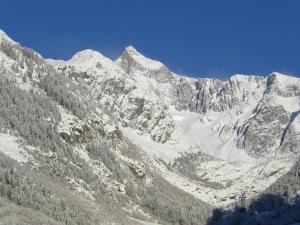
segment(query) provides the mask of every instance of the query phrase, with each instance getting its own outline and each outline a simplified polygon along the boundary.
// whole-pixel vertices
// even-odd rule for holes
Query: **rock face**
[[[196,91],[197,86],[196,88],[197,81],[192,81],[189,79],[182,77],[184,78],[181,78],[176,88],[176,95],[175,108],[180,111],[185,110],[196,111],[196,102],[198,97]]]
[[[112,114],[124,127],[128,126],[149,135],[155,141],[164,143],[168,140],[174,129],[174,122],[168,113],[166,104],[145,84],[148,89],[142,89],[137,81],[133,71],[149,71],[131,60],[129,53],[133,54],[131,49],[127,49],[123,54],[123,59],[121,63],[124,68],[125,63],[130,63],[125,71],[114,62],[106,58],[100,54],[91,50],[86,50],[78,53],[71,59],[64,63],[55,64],[63,74],[72,78],[87,89],[91,91],[91,98],[97,102],[103,108]],[[128,74],[124,72],[129,71],[131,72]],[[56,62],[51,61],[52,64]]]
[[[137,161],[130,160],[132,161],[127,162],[128,166],[135,175],[140,178],[144,178],[146,176],[146,172],[143,164]]]
[[[251,156],[258,157],[262,157],[272,152],[279,152],[294,151],[298,145],[299,138],[296,130],[298,124],[294,122],[295,119],[298,115],[299,102],[297,100],[299,97],[299,79],[291,78],[277,73],[273,73],[267,78],[266,85],[266,89],[262,98],[257,107],[253,117],[249,119],[242,129],[241,132],[242,134],[238,141],[238,148],[244,148]],[[290,141],[285,140],[290,137]]]
[[[201,114],[202,126],[206,126],[218,136],[218,142],[223,144],[231,142],[230,146],[245,152],[251,157],[260,158],[280,152],[288,152],[291,148],[295,149],[298,142],[297,132],[294,128],[295,120],[291,121],[292,113],[296,114],[297,106],[292,109],[285,102],[284,98],[295,98],[300,95],[300,84],[298,78],[289,77],[278,73],[274,73],[267,77],[240,75],[233,75],[227,82],[216,79],[201,78],[197,79],[177,75],[171,72],[166,66],[159,62],[145,57],[131,46],[126,48],[121,56],[115,61],[106,58],[101,54],[90,50],[86,50],[78,53],[68,61],[50,61],[54,66],[83,86],[91,92],[91,97],[103,108],[112,114],[115,119],[124,127],[129,127],[146,136],[150,136],[152,140],[162,143],[168,142],[174,135],[177,126],[172,114],[173,110],[180,112],[188,111]],[[293,144],[287,144],[286,138],[293,140]]]
[[[259,89],[265,84],[264,78],[260,77],[252,76],[238,75],[230,77],[229,81],[223,82],[219,80],[211,79],[199,79],[197,83],[197,88],[196,111],[204,113],[210,109],[217,112],[223,111],[225,110],[252,100],[253,99],[258,100],[260,96],[260,93],[257,93],[257,89]]]
[[[263,77],[240,75],[235,75],[230,78],[229,81],[221,81],[216,79],[200,78],[192,83],[192,78],[186,79],[182,78],[179,83],[177,87],[177,96],[176,109],[181,110],[189,110],[195,112],[204,113],[210,110],[220,112],[225,110],[252,100],[258,101],[261,96],[261,91],[257,92],[265,85],[265,80]]]
[[[197,94],[196,105],[195,110],[198,112],[206,112],[209,108],[213,107],[211,105],[213,104],[212,101],[218,94],[222,89],[222,82],[218,80],[212,79],[199,79],[197,83]]]
[[[272,106],[268,107],[263,106],[259,110],[254,118],[250,119],[243,129],[244,129],[243,138],[240,139],[238,143],[238,147],[243,148],[248,152],[248,154],[254,157],[262,157],[269,153],[273,150],[273,151],[280,147],[281,138],[284,131],[284,127],[288,124],[289,120],[289,116],[286,110],[281,106]]]
[[[157,61],[146,58],[133,47],[129,46],[130,47],[127,47],[123,53],[117,61],[117,62],[120,66],[127,74],[131,74],[133,75],[137,73],[141,73],[146,76],[149,77],[153,78],[158,81],[158,82],[163,83],[169,82],[174,79],[174,77],[171,72],[166,66],[161,63]]]

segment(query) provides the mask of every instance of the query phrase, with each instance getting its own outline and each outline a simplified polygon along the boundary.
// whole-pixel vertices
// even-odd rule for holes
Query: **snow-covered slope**
[[[187,223],[204,222],[211,210],[211,206],[194,198],[168,183],[161,175],[149,168],[149,157],[125,137],[118,127],[120,122],[123,126],[129,126],[150,136],[157,141],[165,141],[173,129],[171,117],[165,114],[166,106],[150,89],[146,94],[137,89],[135,79],[130,77],[114,62],[91,50],[87,50],[77,54],[68,62],[52,60],[47,61],[58,65],[65,65],[61,72],[56,70],[37,53],[3,37],[0,44],[0,182],[1,202],[6,201],[39,213],[54,224],[165,224],[184,220]],[[22,221],[23,212],[17,213],[13,221]],[[35,224],[29,215],[24,224]],[[166,216],[165,205],[174,216]],[[188,217],[187,210],[193,208],[192,217]],[[162,205],[153,211],[152,204]],[[0,223],[4,221],[1,214]]]
[[[56,107],[50,112],[59,114],[58,118],[49,132],[54,130],[65,143],[69,144],[77,156],[70,157],[67,171],[85,165],[89,167],[87,174],[102,181],[105,189],[112,196],[124,195],[133,190],[124,190],[129,187],[144,189],[156,187],[154,183],[161,178],[168,182],[168,188],[176,187],[209,204],[225,207],[238,202],[241,196],[248,198],[257,195],[289,171],[299,157],[300,131],[300,79],[275,72],[265,77],[261,76],[235,74],[226,81],[208,78],[194,78],[175,74],[162,63],[145,57],[132,46],[126,48],[120,57],[114,61],[91,49],[80,51],[68,60],[43,59],[38,53],[22,47],[10,39],[4,32],[0,32],[0,72],[6,77],[12,78],[18,87],[33,94],[37,93],[51,100]],[[49,159],[59,159],[59,154],[55,152],[41,153],[39,147],[29,153],[17,144],[18,139],[10,134],[0,135],[0,151],[22,163],[30,161],[30,154],[37,154],[48,163]],[[68,183],[78,193],[91,201],[95,201],[95,187],[86,183],[82,174],[80,178],[68,176]],[[95,141],[109,142],[114,152],[89,152],[101,147],[97,145],[88,146]],[[127,204],[139,208],[133,204],[135,193]],[[45,118],[43,125],[52,122],[51,118]],[[102,158],[98,159],[100,153]]]
[[[87,86],[91,92],[91,97],[97,101],[117,119],[124,126],[128,126],[141,132],[148,134],[155,140],[159,142],[164,142],[168,140],[170,135],[174,129],[174,123],[171,117],[166,112],[167,106],[157,93],[158,90],[153,79],[148,80],[145,76],[133,76],[124,72],[124,70],[116,63],[98,53],[90,50],[85,50],[75,55],[63,64],[59,61],[58,69],[68,76],[71,77],[83,86]],[[48,62],[57,67],[56,61],[50,60]]]
[[[251,196],[265,188],[290,169],[293,163],[290,158],[294,156],[298,157],[299,147],[299,124],[298,120],[300,79],[277,73],[273,73],[266,77],[250,75],[234,75],[227,81],[205,78],[196,79],[177,75],[173,73],[161,62],[147,58],[137,51],[133,46],[126,48],[121,56],[115,61],[110,61],[102,57],[90,57],[85,55],[86,60],[81,60],[77,63],[73,60],[76,56],[57,67],[62,70],[71,65],[90,76],[102,73],[107,75],[99,76],[98,83],[109,84],[109,96],[98,95],[98,100],[105,105],[110,105],[113,96],[114,107],[109,109],[119,113],[118,119],[121,123],[121,130],[130,140],[138,145],[146,152],[154,157],[172,164],[181,154],[202,152],[214,158],[213,163],[206,162],[201,164],[202,178],[214,183],[228,183],[229,185],[219,190],[194,181],[198,189],[204,188],[206,194],[197,194],[175,180],[182,179],[188,183],[184,174],[167,172],[161,166],[155,167],[164,174],[172,173],[175,177],[169,174],[169,181],[205,201],[215,204],[225,205],[237,199],[226,197],[228,193],[237,196],[248,186],[246,195]],[[131,88],[119,89],[120,79]],[[96,62],[110,66],[95,67]],[[261,175],[262,171],[273,176]],[[207,197],[211,192],[216,198]],[[263,166],[267,161],[270,166]],[[153,123],[153,117],[158,119]],[[213,172],[223,170],[227,172]]]
[[[269,110],[272,101],[277,101],[278,112],[272,108],[273,115],[277,118],[285,112],[281,111],[279,101],[281,101],[283,111],[287,107],[284,98],[292,98],[297,102],[297,89],[299,85],[299,79],[275,73],[266,78],[257,76],[239,75],[234,75],[227,81],[203,78],[195,79],[176,75],[160,62],[146,58],[131,46],[126,48],[121,56],[114,62],[106,58],[102,54],[90,50],[86,50],[78,53],[64,64],[59,60],[59,66],[53,61],[48,61],[71,77],[77,74],[84,74],[84,78],[80,80],[94,87],[92,91],[102,91],[97,97],[101,104],[106,105],[109,110],[117,112],[117,117],[124,127],[128,127],[143,133],[145,139],[149,133],[153,141],[165,143],[164,148],[169,145],[174,146],[174,142],[180,143],[182,150],[174,150],[173,153],[186,151],[189,147],[200,144],[202,151],[223,159],[233,161],[251,157],[265,156],[275,145],[271,140],[267,142],[270,148],[261,153],[261,149],[266,147],[257,141],[255,149],[250,143],[253,135],[258,138],[259,128],[255,128],[255,122],[264,113],[263,109]],[[270,135],[266,133],[269,138],[282,142],[279,137],[288,123],[287,119],[281,118],[282,126],[276,134]],[[269,130],[274,130],[270,123],[272,119],[264,121]],[[250,134],[252,128],[257,130],[256,134]],[[98,81],[92,82],[90,77],[94,78]],[[295,86],[286,83],[282,80],[286,80]],[[245,131],[248,126],[251,130]],[[80,76],[76,76],[77,81]]]

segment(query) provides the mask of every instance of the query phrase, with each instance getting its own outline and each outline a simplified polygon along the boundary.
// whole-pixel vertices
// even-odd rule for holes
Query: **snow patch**
[[[25,163],[26,162],[31,158],[27,151],[23,148],[21,146],[18,142],[19,142],[19,139],[9,134],[0,134],[0,151],[11,158],[21,163]]]

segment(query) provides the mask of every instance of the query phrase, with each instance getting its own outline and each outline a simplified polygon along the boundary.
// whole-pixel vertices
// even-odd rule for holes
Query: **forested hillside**
[[[0,211],[0,221],[6,224],[73,224],[83,225],[92,224],[141,224],[137,221],[150,221],[165,224],[195,224],[204,223],[210,212],[211,207],[173,186],[152,170],[148,164],[150,162],[140,149],[124,137],[116,125],[107,122],[104,118],[111,116],[91,99],[87,90],[69,77],[57,72],[48,65],[33,51],[24,49],[17,44],[4,40],[1,44],[2,63],[0,81],[0,115],[1,137],[16,137],[18,141],[15,145],[16,149],[21,149],[25,159],[21,161],[11,153],[10,158],[6,155],[0,153],[0,191],[2,205]],[[5,148],[5,143],[1,143],[1,148]]]

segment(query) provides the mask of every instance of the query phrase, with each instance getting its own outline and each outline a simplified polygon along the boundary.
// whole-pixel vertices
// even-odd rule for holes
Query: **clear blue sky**
[[[197,0],[38,0],[1,0],[0,23],[0,28],[7,32],[11,37],[27,47],[33,48],[46,57],[67,59],[79,50],[90,48],[100,51],[108,56],[113,58],[120,54],[125,46],[132,45],[147,56],[160,60],[176,72],[198,76],[212,76],[225,79],[231,74],[240,73],[266,75],[273,71],[276,71],[300,75],[300,0],[209,0],[205,1]]]

